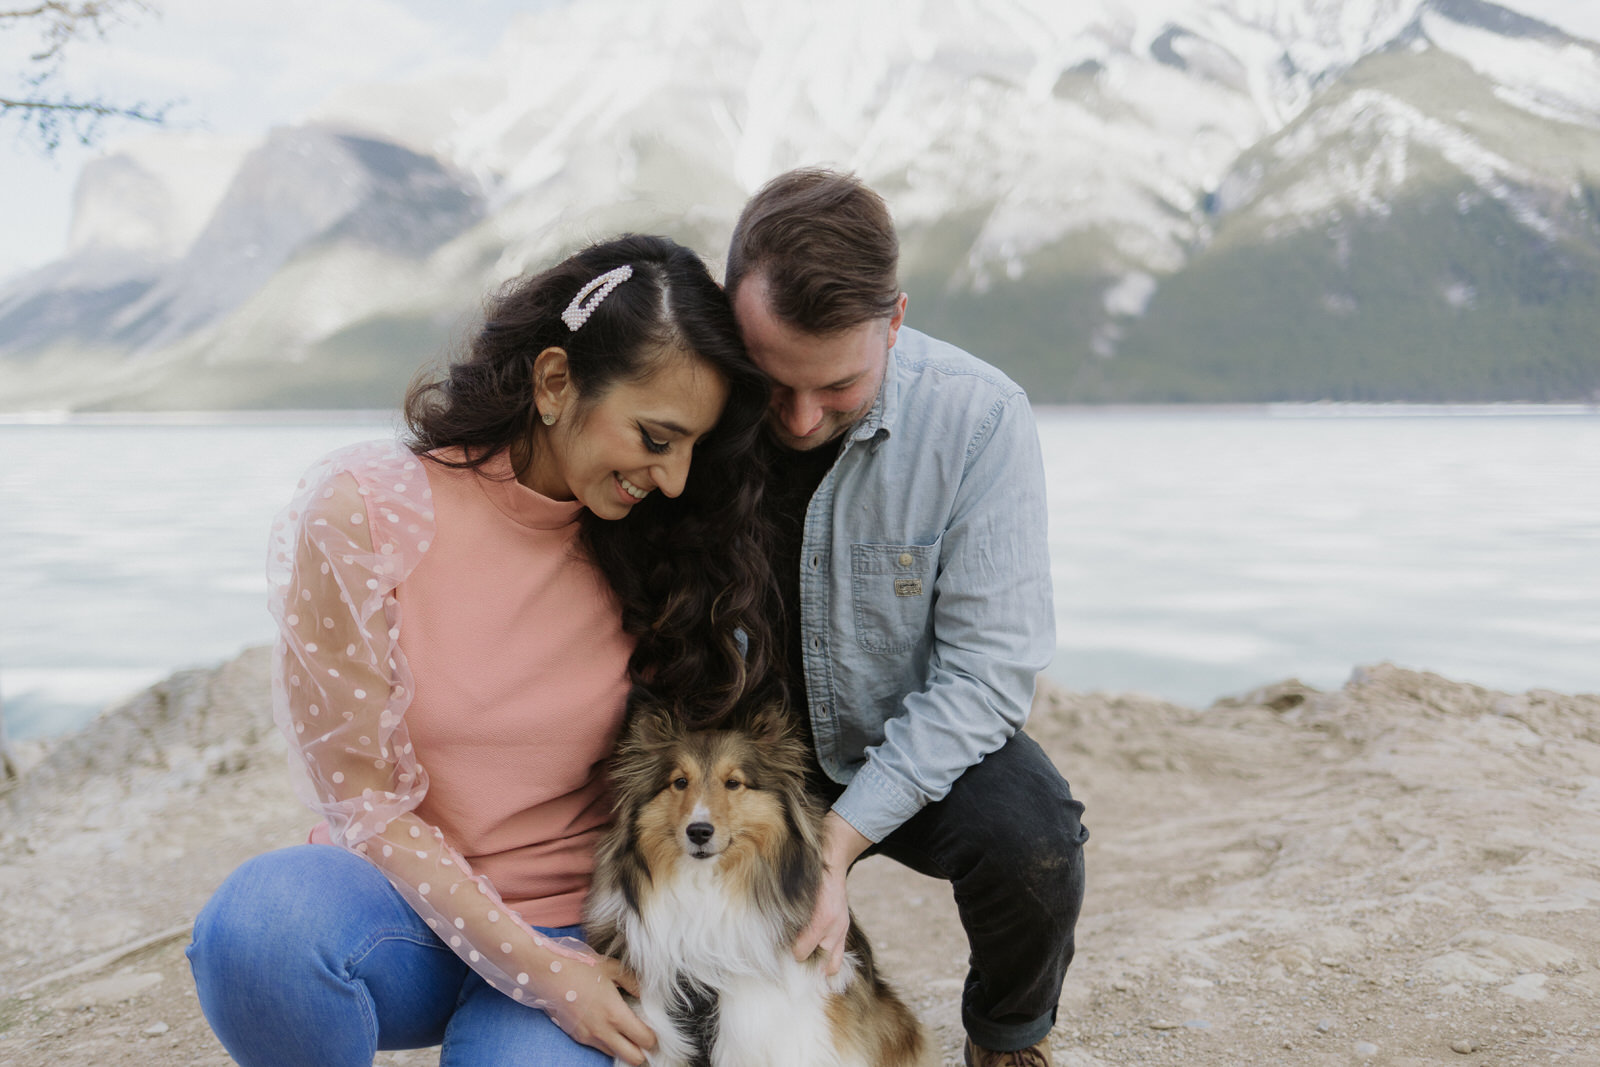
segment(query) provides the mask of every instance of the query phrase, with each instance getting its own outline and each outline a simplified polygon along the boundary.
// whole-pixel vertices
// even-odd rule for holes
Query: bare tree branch
[[[103,40],[110,24],[128,22],[134,15],[155,13],[150,0],[43,0],[31,7],[0,10],[0,32],[30,29],[38,32],[41,47],[28,57],[35,66],[31,72],[18,72],[26,91],[15,96],[0,96],[0,120],[14,118],[20,121],[26,134],[36,138],[47,151],[54,152],[67,132],[86,145],[96,138],[103,120],[120,120],[158,124],[165,121],[166,105],[153,107],[143,103],[115,104],[99,98],[80,99],[67,92],[52,91],[62,67],[64,52],[69,45],[90,35]]]

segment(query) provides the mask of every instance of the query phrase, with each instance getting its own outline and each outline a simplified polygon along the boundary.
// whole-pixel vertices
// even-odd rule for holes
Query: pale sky
[[[512,16],[563,0],[150,0],[156,11],[110,27],[105,39],[74,43],[66,55],[63,82],[82,95],[100,92],[113,102],[172,102],[167,128],[255,138],[275,125],[295,122],[334,90],[346,84],[404,77],[489,53]],[[101,143],[90,150],[65,142],[52,157],[30,140],[20,139],[14,119],[0,129],[0,281],[58,257],[66,248],[73,186],[83,163],[126,140],[148,135],[148,127],[126,123],[108,123]],[[16,69],[36,41],[16,32],[0,35],[0,69]]]

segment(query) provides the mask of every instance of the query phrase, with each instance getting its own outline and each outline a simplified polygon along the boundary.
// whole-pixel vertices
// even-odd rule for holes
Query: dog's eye
[[[687,789],[689,784],[687,778],[680,776],[673,780],[672,787],[676,790],[681,791]]]
[[[739,789],[743,784],[739,781],[734,779],[730,779],[725,782],[726,789],[731,790]]]

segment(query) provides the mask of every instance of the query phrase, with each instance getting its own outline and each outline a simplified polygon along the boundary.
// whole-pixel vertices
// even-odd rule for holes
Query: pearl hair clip
[[[576,332],[585,322],[606,297],[618,286],[632,276],[633,268],[626,264],[598,276],[580,289],[561,317],[571,331]]]

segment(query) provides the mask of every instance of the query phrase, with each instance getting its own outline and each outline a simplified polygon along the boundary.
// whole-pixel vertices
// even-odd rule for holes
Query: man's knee
[[[875,849],[926,874],[952,881],[958,895],[977,900],[997,892],[1010,897],[1016,889],[1038,893],[1056,905],[1076,907],[1075,900],[1082,893],[1083,871],[1082,845],[1088,834],[1081,822],[1082,805],[1072,795],[1069,786],[1035,742],[1018,733],[1003,748],[967,770],[954,784],[946,797],[926,807]]]

